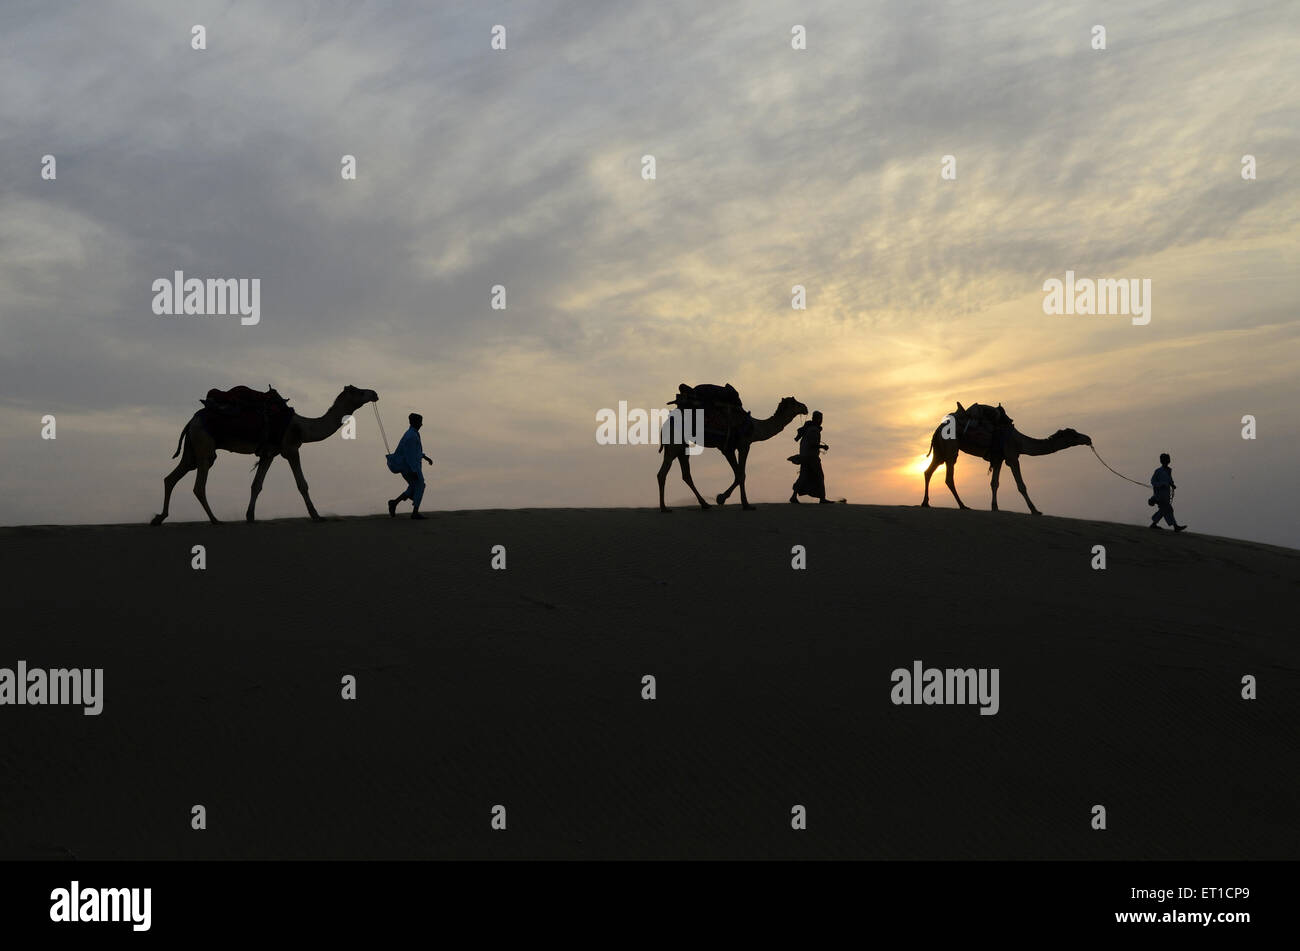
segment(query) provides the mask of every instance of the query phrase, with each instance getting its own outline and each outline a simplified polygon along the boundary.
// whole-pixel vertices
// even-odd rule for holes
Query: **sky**
[[[1300,547],[1295,471],[1300,350],[1300,5],[1290,2],[837,2],[228,3],[5,3],[0,20],[0,524],[145,522],[157,511],[178,435],[209,387],[274,385],[304,415],[320,415],[346,383],[375,390],[391,443],[412,409],[425,415],[426,509],[657,505],[656,446],[597,444],[597,412],[610,407],[662,408],[680,383],[732,383],[758,417],[790,394],[823,414],[828,494],[854,502],[917,505],[930,433],[956,402],[1002,403],[1025,434],[1084,431],[1112,467],[1145,483],[1163,450],[1173,454],[1178,516],[1194,530]],[[384,445],[367,406],[355,434],[303,447],[303,468],[322,514],[375,514],[404,485],[384,467]],[[1033,502],[1048,514],[1144,524],[1147,492],[1115,477],[1083,447],[1023,462]],[[178,270],[191,277],[260,279],[262,319],[155,315],[153,282]],[[1078,277],[1151,280],[1151,318],[1044,314],[1045,280]],[[750,454],[750,499],[783,503],[795,474],[793,427]],[[219,518],[243,517],[252,457],[220,454],[207,493]],[[258,504],[263,518],[306,514],[287,465],[275,463]],[[967,504],[989,507],[987,465],[963,455],[955,476]],[[731,482],[725,462],[712,450],[692,463],[697,484],[709,498]],[[173,496],[173,520],[202,518],[187,477]],[[1003,510],[1026,511],[1008,473],[1000,491]],[[674,470],[669,504],[691,501]],[[342,156],[356,156],[356,180],[341,176]],[[792,308],[793,285],[806,288],[806,310]],[[491,307],[493,286],[506,287],[506,309]],[[954,505],[938,474],[934,504]],[[56,417],[56,439],[41,438],[44,416]],[[206,49],[191,48],[195,24],[206,28]],[[794,26],[805,27],[806,49],[791,48]],[[44,155],[56,157],[56,178],[42,177]],[[505,26],[505,49],[491,48],[495,25]]]

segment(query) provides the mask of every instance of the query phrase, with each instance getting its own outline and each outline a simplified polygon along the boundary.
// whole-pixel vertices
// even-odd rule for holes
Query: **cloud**
[[[1266,413],[1285,414],[1294,370],[1299,100],[1293,73],[1298,17],[1291,4],[1265,4],[1225,15],[1219,5],[1163,1],[1081,12],[1050,3],[326,4],[302,8],[169,2],[9,6],[0,12],[0,444],[7,455],[45,461],[1,481],[0,521],[57,517],[79,522],[153,507],[157,481],[140,482],[135,459],[164,469],[175,432],[209,386],[273,383],[308,412],[327,403],[345,382],[379,390],[393,421],[409,408],[437,407],[427,438],[448,447],[447,501],[465,505],[645,504],[655,460],[594,445],[594,410],[625,400],[660,406],[680,381],[731,380],[758,412],[790,392],[816,404],[842,429],[827,471],[853,474],[846,493],[880,501],[913,501],[897,467],[920,452],[936,419],[956,399],[1008,400],[1030,421],[1133,409],[1133,432],[1157,414],[1193,445],[1214,407],[1248,403]],[[1153,277],[1157,314],[1149,327],[1049,318],[1041,313],[1041,282],[1070,268],[1082,275]],[[261,277],[263,324],[157,317],[149,311],[150,283],[181,268],[190,276]],[[33,419],[53,411],[84,422],[118,417],[134,425],[96,447],[113,503],[80,490],[80,477],[33,443]],[[356,486],[387,476],[374,472],[374,449],[321,448],[320,493],[368,511]],[[753,486],[780,494],[790,471],[757,450]],[[1068,499],[1071,510],[1086,513],[1110,504],[1104,489]],[[270,493],[266,512],[297,513],[300,502]],[[357,156],[359,179],[345,183],[338,168],[344,154]],[[509,50],[488,49],[489,28],[505,24]],[[1106,51],[1088,47],[1094,18],[1108,30]],[[189,48],[190,25],[208,27],[208,50]],[[1241,155],[1255,154],[1259,181],[1242,182]],[[793,284],[808,288],[809,311],[790,310]],[[40,156],[55,154],[57,181],[39,178]],[[39,501],[51,480],[75,505]],[[790,48],[790,25],[809,30],[807,51]],[[957,156],[958,180],[939,177],[941,156]],[[509,309],[489,308],[495,284],[507,286]],[[1277,531],[1300,543],[1295,508]],[[653,154],[658,177],[640,178],[641,155]]]

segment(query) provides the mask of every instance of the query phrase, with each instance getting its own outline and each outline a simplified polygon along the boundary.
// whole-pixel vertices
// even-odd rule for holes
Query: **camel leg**
[[[708,510],[710,506],[701,495],[694,484],[691,476],[688,453],[683,452],[678,458],[682,478],[694,494],[702,510]]]
[[[659,507],[661,512],[669,514],[672,510],[666,506],[664,497],[666,476],[670,469],[673,461],[672,457],[667,446],[665,446],[663,452],[663,460],[657,474],[657,478],[659,490]]]
[[[246,513],[246,520],[250,522],[255,521],[255,504],[262,488],[265,476],[275,457],[269,455],[259,458],[255,476],[251,488],[250,501]]]
[[[945,460],[946,472],[945,482],[954,498],[957,502],[960,510],[968,508],[961,500],[955,487],[954,472],[955,460],[950,458]]]
[[[198,471],[196,477],[193,492],[213,524],[220,524],[218,520],[213,513],[206,498],[206,484],[208,473],[216,458],[211,458],[199,462],[197,467]]]
[[[161,513],[155,515],[150,524],[154,526],[160,525],[168,517],[170,497],[175,486],[184,475],[194,468],[195,464],[187,446],[181,460],[173,471],[164,478],[164,504]]]
[[[302,471],[298,450],[290,450],[282,453],[290,465],[298,488],[304,500],[310,516],[313,521],[324,521],[315,508],[309,496],[308,485]]]
[[[743,445],[739,452],[739,462],[737,470],[737,478],[739,482],[742,504],[742,510],[755,510],[757,507],[748,502],[746,493],[745,480],[747,460],[749,449],[749,445]]]
[[[1011,470],[1016,482],[1018,488],[1025,500],[1032,514],[1039,515],[1043,514],[1034,506],[1027,492],[1026,487],[1021,475],[1018,459],[1012,458],[1008,458],[1007,463]]]
[[[719,506],[723,505],[740,483],[739,471],[734,449],[721,450],[733,473],[733,481],[729,487],[723,492],[716,495],[716,501]]]
[[[931,477],[934,472],[943,462],[938,452],[934,452],[933,457],[929,465],[924,474],[924,493],[921,507],[929,507],[929,488]]]
[[[997,496],[1000,471],[1003,464],[1003,460],[996,460],[992,465],[991,485],[992,499],[991,511],[998,511]]]

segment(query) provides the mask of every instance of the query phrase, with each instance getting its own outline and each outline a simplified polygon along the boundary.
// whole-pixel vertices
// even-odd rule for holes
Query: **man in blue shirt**
[[[1159,520],[1164,518],[1176,533],[1186,529],[1187,525],[1177,525],[1172,507],[1173,492],[1176,488],[1173,482],[1169,454],[1163,453],[1160,457],[1161,467],[1154,472],[1150,482],[1154,490],[1149,504],[1159,507],[1151,519],[1150,529],[1160,529]]]
[[[412,413],[408,416],[410,427],[401,438],[393,457],[398,466],[398,471],[408,483],[408,487],[399,497],[388,501],[389,516],[395,516],[397,503],[410,499],[413,505],[412,519],[424,519],[419,510],[425,487],[425,481],[422,474],[422,460],[432,465],[432,460],[423,454],[419,431],[422,425],[422,416],[416,413]]]

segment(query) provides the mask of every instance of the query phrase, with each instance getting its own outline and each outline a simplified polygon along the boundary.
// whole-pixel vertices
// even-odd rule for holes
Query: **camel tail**
[[[658,448],[657,453],[662,453],[664,450],[663,444],[661,443]]]
[[[188,428],[188,424],[182,429],[176,451],[171,458],[177,458],[180,454],[187,436]]]

